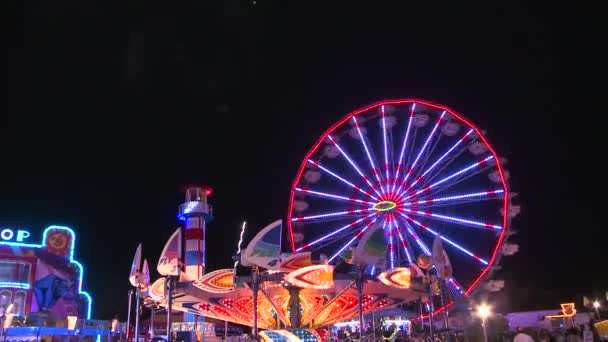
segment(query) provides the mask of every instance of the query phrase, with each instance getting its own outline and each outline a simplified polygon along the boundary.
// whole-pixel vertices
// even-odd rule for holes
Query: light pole
[[[487,319],[491,314],[491,308],[487,304],[483,303],[477,307],[477,314],[482,320],[482,326],[483,330],[484,342],[488,342],[487,329]]]
[[[600,314],[599,309],[600,305],[599,300],[598,302],[597,300],[593,302],[593,306],[595,309],[597,315],[597,319],[600,320]]]

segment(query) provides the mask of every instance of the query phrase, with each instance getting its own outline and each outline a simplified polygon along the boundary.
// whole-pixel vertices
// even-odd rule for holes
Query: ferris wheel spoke
[[[430,256],[431,254],[430,250],[418,236],[414,231],[411,226],[406,219],[403,222],[405,226],[408,233],[412,238],[418,245],[420,248],[425,254]]]
[[[364,190],[360,187],[347,180],[336,173],[330,170],[321,164],[310,159],[308,159],[308,162],[314,165],[328,174],[348,185],[354,189],[364,194],[370,198],[378,202],[378,198],[376,197]]]
[[[331,257],[328,260],[329,264],[330,263],[347,248],[351,246],[354,242],[361,238],[361,237],[364,233],[370,226],[374,224],[377,218],[375,217],[374,217],[371,222],[370,222],[364,226],[364,228],[360,231],[351,239],[343,246]]]
[[[399,178],[399,173],[401,169],[404,155],[407,145],[411,128],[412,121],[414,114],[416,103],[412,103],[411,108],[405,135],[400,153],[398,161],[396,168],[392,187],[390,191],[394,193],[397,182]]]
[[[321,214],[306,216],[293,217],[291,222],[302,222],[309,221],[317,219],[332,218],[362,214],[368,213],[374,210],[371,208],[366,208],[362,209],[355,209],[337,212],[333,212]]]
[[[502,226],[494,224],[481,222],[473,220],[467,219],[451,216],[446,215],[438,214],[428,211],[424,211],[416,209],[401,208],[402,211],[416,216],[422,216],[431,219],[463,225],[494,230],[501,230],[504,228]]]
[[[451,284],[454,289],[461,295],[464,294],[464,290],[460,284],[459,284],[453,277],[448,279],[449,284]]]
[[[430,227],[418,221],[407,215],[401,214],[405,219],[419,227],[435,236],[439,236],[440,238],[451,246],[455,248],[474,259],[484,265],[488,265],[488,261],[483,259],[476,254],[463,247],[445,236],[438,233]]]
[[[415,178],[413,182],[405,189],[405,192],[409,191],[412,188],[419,182],[425,179],[430,172],[438,165],[449,155],[460,145],[465,141],[468,136],[474,131],[471,129],[466,133],[454,144],[442,155],[432,164],[419,176]],[[429,179],[433,179],[430,176]]]
[[[504,190],[500,189],[486,191],[462,194],[445,196],[437,198],[429,197],[412,201],[406,202],[401,203],[402,206],[409,207],[420,207],[418,206],[426,207],[430,207],[444,205],[450,205],[482,201],[498,198],[496,195],[504,193]]]
[[[299,252],[306,248],[314,246],[321,242],[325,241],[330,238],[335,236],[342,232],[351,228],[367,219],[369,219],[377,215],[377,212],[374,212],[366,216],[360,218],[354,221],[335,230],[328,234],[300,247],[296,249],[296,252]]]
[[[404,199],[405,200],[415,197],[422,193],[430,191],[432,189],[434,189],[440,185],[445,183],[451,180],[463,175],[472,170],[477,170],[487,165],[488,161],[492,160],[493,156],[491,155],[489,156],[469,165],[468,166],[445,177],[411,194],[407,195]],[[404,197],[405,193],[404,192],[399,195]]]
[[[374,175],[378,182],[380,189],[381,193],[386,193],[382,185],[382,183],[378,170],[375,165],[370,153],[359,125],[357,121],[355,116],[352,117],[356,129],[359,135],[360,139],[360,140],[363,146]]]
[[[296,186],[295,191],[298,192],[313,195],[318,197],[346,201],[363,205],[373,205],[376,203],[351,197],[342,196],[340,195],[323,192],[313,190],[304,188],[297,188]]]
[[[328,134],[328,138],[339,151],[342,155],[363,179],[368,185],[380,198],[382,195],[370,181],[368,177],[363,174],[359,168],[346,152],[345,152],[335,140],[334,138],[329,135]]]
[[[401,243],[401,245],[407,258],[409,263],[411,264],[413,262],[412,259],[411,255],[408,249],[408,247],[403,236],[401,232],[401,227],[399,227],[398,222],[399,221],[395,220],[395,226],[397,234]]]
[[[383,139],[384,155],[385,166],[386,184],[386,193],[390,192],[389,187],[390,189],[390,170],[388,153],[387,138],[386,119],[384,105],[381,106],[382,122]]]
[[[428,145],[438,128],[446,113],[444,110],[441,115],[437,120],[432,130],[427,137],[424,143],[413,162],[408,171],[406,172],[403,180],[395,192],[399,192],[404,185],[406,184],[409,177],[415,169],[420,158],[425,151]]]
[[[386,214],[384,223],[386,227],[387,225],[388,227],[388,245],[389,253],[390,267],[392,270],[395,266],[395,250],[393,240],[393,227],[392,218]],[[382,228],[384,229],[386,233],[386,231],[385,227]]]

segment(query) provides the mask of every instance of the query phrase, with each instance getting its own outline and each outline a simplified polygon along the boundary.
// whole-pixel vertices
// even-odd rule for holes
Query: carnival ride
[[[207,204],[208,188],[194,188],[187,191],[186,202],[180,206],[180,216],[190,228],[193,214],[199,207],[202,220],[195,227],[202,228],[203,242],[186,243],[197,247],[198,264],[183,264],[181,229],[177,230],[165,247],[157,268],[163,277],[152,283],[134,281],[147,302],[189,313],[250,326],[265,329],[315,327],[326,326],[358,316],[362,328],[363,314],[405,303],[426,302],[427,313],[444,311],[459,297],[469,295],[482,284],[484,289],[492,291],[504,285],[499,281],[488,280],[503,254],[508,255],[517,251],[517,245],[508,243],[510,220],[519,213],[519,206],[511,205],[511,195],[507,182],[509,175],[502,167],[506,160],[499,157],[478,128],[451,109],[419,100],[396,100],[381,102],[352,112],[322,134],[304,158],[292,186],[287,217],[288,253],[282,253],[282,219],[274,222],[261,230],[237,258],[252,269],[251,275],[236,275],[236,268],[217,270],[204,275],[204,223],[210,216]],[[131,276],[141,271],[136,266]],[[186,239],[196,239],[191,232]]]

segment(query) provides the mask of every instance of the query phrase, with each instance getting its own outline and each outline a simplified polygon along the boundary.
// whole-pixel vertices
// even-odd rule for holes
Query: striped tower
[[[204,272],[205,268],[205,251],[206,223],[210,222],[212,218],[212,209],[207,202],[207,197],[211,194],[212,190],[209,186],[188,186],[185,192],[185,202],[180,205],[178,211],[178,217],[180,221],[184,222],[185,230],[185,259],[185,272],[187,277],[192,281],[200,279]],[[190,313],[184,313],[183,322],[196,322],[196,316]],[[204,317],[200,316],[200,322],[204,322]]]
[[[195,281],[202,277],[205,267],[205,243],[206,223],[210,222],[212,218],[212,211],[207,202],[207,198],[212,192],[211,188],[206,186],[191,186],[186,189],[185,196],[185,202],[179,206],[179,219],[184,222],[185,228],[185,271],[186,275],[190,280]]]

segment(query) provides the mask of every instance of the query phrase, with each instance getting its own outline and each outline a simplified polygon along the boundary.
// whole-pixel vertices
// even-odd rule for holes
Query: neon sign
[[[74,260],[74,254],[76,234],[70,227],[53,225],[46,228],[43,232],[42,244],[23,243],[19,238],[24,239],[30,236],[30,233],[26,231],[20,230],[15,231],[7,228],[0,229],[0,245],[3,245],[19,247],[42,248],[47,247],[47,241],[50,235],[56,239],[56,232],[58,231],[69,237],[68,240],[60,239],[62,241],[52,241],[50,245],[54,247],[63,247],[67,248],[67,254],[66,258],[79,269],[79,277],[77,287],[79,294],[84,296],[87,302],[85,315],[86,319],[90,319],[92,314],[92,298],[88,292],[82,290],[84,268],[80,262]],[[59,244],[59,242],[65,242],[66,246]],[[52,232],[55,231],[52,235],[48,232]],[[3,233],[7,230],[11,232]],[[9,236],[12,232],[13,236]],[[12,239],[12,241],[4,241]],[[15,284],[11,284],[13,287]]]
[[[15,230],[8,228],[0,228],[0,239],[4,240],[5,241],[11,241],[22,242],[26,239],[31,236],[30,232],[23,230]]]

